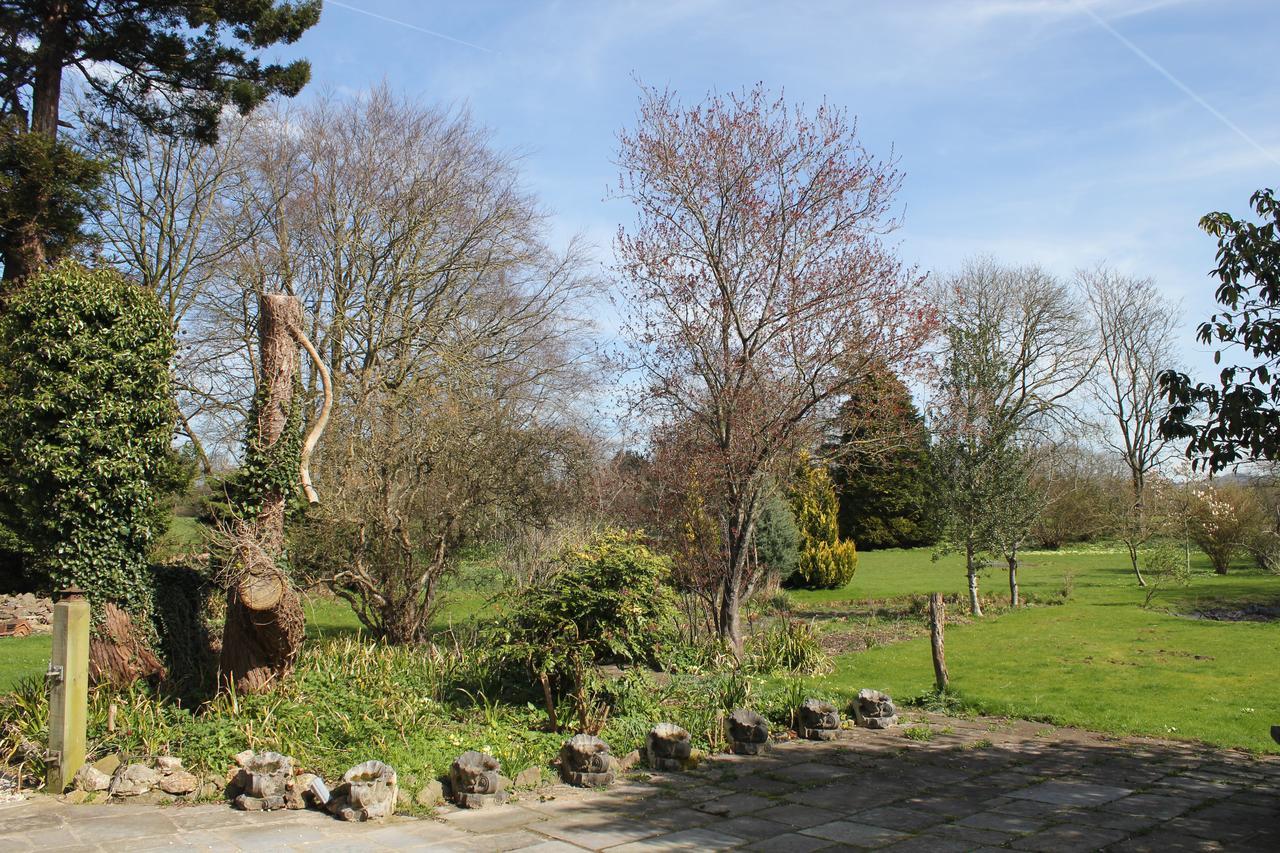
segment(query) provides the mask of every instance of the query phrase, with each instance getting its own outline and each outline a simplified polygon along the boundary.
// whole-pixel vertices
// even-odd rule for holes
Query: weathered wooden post
[[[84,763],[86,748],[87,701],[90,615],[89,604],[79,589],[72,587],[63,591],[59,600],[53,607],[53,629],[51,661],[47,674],[50,688],[49,745],[49,768],[46,780],[46,789],[54,794],[63,792]]]
[[[949,680],[945,659],[944,637],[945,615],[945,604],[942,594],[933,592],[930,596],[929,603],[930,627],[932,655],[937,690],[941,693],[947,689]]]

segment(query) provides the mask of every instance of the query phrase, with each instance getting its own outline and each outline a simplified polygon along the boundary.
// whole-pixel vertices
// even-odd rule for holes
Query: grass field
[[[1022,590],[1047,599],[1069,582],[1073,590],[1066,604],[1035,606],[966,624],[948,626],[946,649],[952,689],[968,710],[1050,721],[1113,733],[1196,739],[1223,746],[1280,752],[1269,736],[1269,725],[1280,721],[1280,683],[1274,677],[1275,658],[1280,649],[1280,623],[1222,622],[1187,617],[1195,609],[1245,602],[1280,603],[1280,578],[1241,566],[1225,577],[1212,574],[1204,557],[1197,557],[1191,586],[1160,591],[1147,610],[1123,553],[1085,552],[1028,554],[1020,573]],[[928,592],[961,593],[966,585],[959,559],[932,560],[928,550],[871,552],[863,555],[856,578],[842,590],[792,593],[797,606],[838,612],[841,602]],[[928,637],[920,637],[838,658],[833,672],[814,681],[814,689],[846,698],[864,686],[882,689],[899,698],[919,696],[933,688],[933,677]],[[983,577],[984,590],[1007,594],[1006,574],[993,569]]]
[[[1222,622],[1189,617],[1199,609],[1250,602],[1280,604],[1280,578],[1239,564],[1228,576],[1215,575],[1198,554],[1191,586],[1159,591],[1148,610],[1121,551],[1088,550],[1027,554],[1021,572],[1022,590],[1034,601],[1066,600],[1060,604],[1041,604],[948,626],[946,645],[953,692],[967,711],[1037,719],[1113,733],[1197,739],[1221,746],[1280,752],[1269,736],[1269,725],[1280,722],[1280,683],[1273,674],[1280,648],[1280,622]],[[891,599],[930,592],[963,593],[966,584],[960,560],[952,557],[934,561],[929,550],[864,552],[855,580],[841,590],[789,593],[795,611],[814,619],[824,631],[857,632],[866,625],[850,612],[858,601]],[[928,640],[916,627],[905,640],[837,656],[832,672],[809,681],[813,692],[847,699],[863,687],[882,688],[901,700],[926,695],[933,682]],[[485,560],[475,560],[449,588],[434,624],[441,628],[483,614],[496,586]],[[49,638],[0,639],[0,691],[21,677],[42,673],[48,658]],[[309,638],[357,635],[361,627],[345,603],[325,596],[310,596],[305,603]],[[994,568],[983,574],[983,592],[1007,596],[1006,574]],[[198,542],[191,531],[182,531],[184,542]],[[964,607],[953,605],[951,616],[964,616]]]

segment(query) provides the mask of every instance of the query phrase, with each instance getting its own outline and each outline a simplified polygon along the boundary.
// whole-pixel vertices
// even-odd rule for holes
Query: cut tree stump
[[[284,550],[285,491],[276,490],[262,496],[259,517],[240,531],[234,562],[241,574],[227,591],[227,615],[221,652],[221,669],[223,682],[241,692],[260,692],[291,672],[303,639],[304,613],[299,596],[277,563]],[[261,371],[256,430],[259,446],[265,451],[281,440],[292,404],[299,369],[299,350],[294,330],[302,328],[301,301],[287,294],[264,294],[260,299],[259,324]]]

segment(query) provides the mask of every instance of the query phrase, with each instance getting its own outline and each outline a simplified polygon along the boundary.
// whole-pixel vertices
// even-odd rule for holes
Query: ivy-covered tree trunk
[[[226,622],[221,653],[221,669],[224,682],[241,692],[262,692],[291,671],[303,641],[304,615],[299,596],[283,567],[285,510],[290,484],[296,482],[298,443],[290,431],[299,363],[299,349],[293,330],[301,328],[301,305],[295,297],[282,294],[265,294],[260,298],[259,325],[261,367],[254,430],[245,458],[250,478],[256,482],[254,500],[256,517],[248,519],[233,548],[233,573],[228,582]]]

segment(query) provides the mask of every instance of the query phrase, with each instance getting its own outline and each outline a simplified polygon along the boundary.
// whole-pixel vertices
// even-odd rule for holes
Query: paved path
[[[341,823],[317,812],[240,813],[223,806],[68,805],[46,796],[0,807],[0,851],[151,850],[361,850],[559,851],[766,850],[779,852],[869,848],[939,853],[1000,848],[1027,851],[1280,850],[1280,760],[1150,740],[1109,740],[1084,732],[1029,723],[913,714],[916,726],[927,725],[935,734],[927,741],[905,738],[902,727],[888,732],[848,731],[835,743],[783,743],[763,757],[716,757],[689,774],[641,774],[602,793],[550,786],[503,807],[472,811],[443,808],[431,819],[395,818],[383,825]]]

